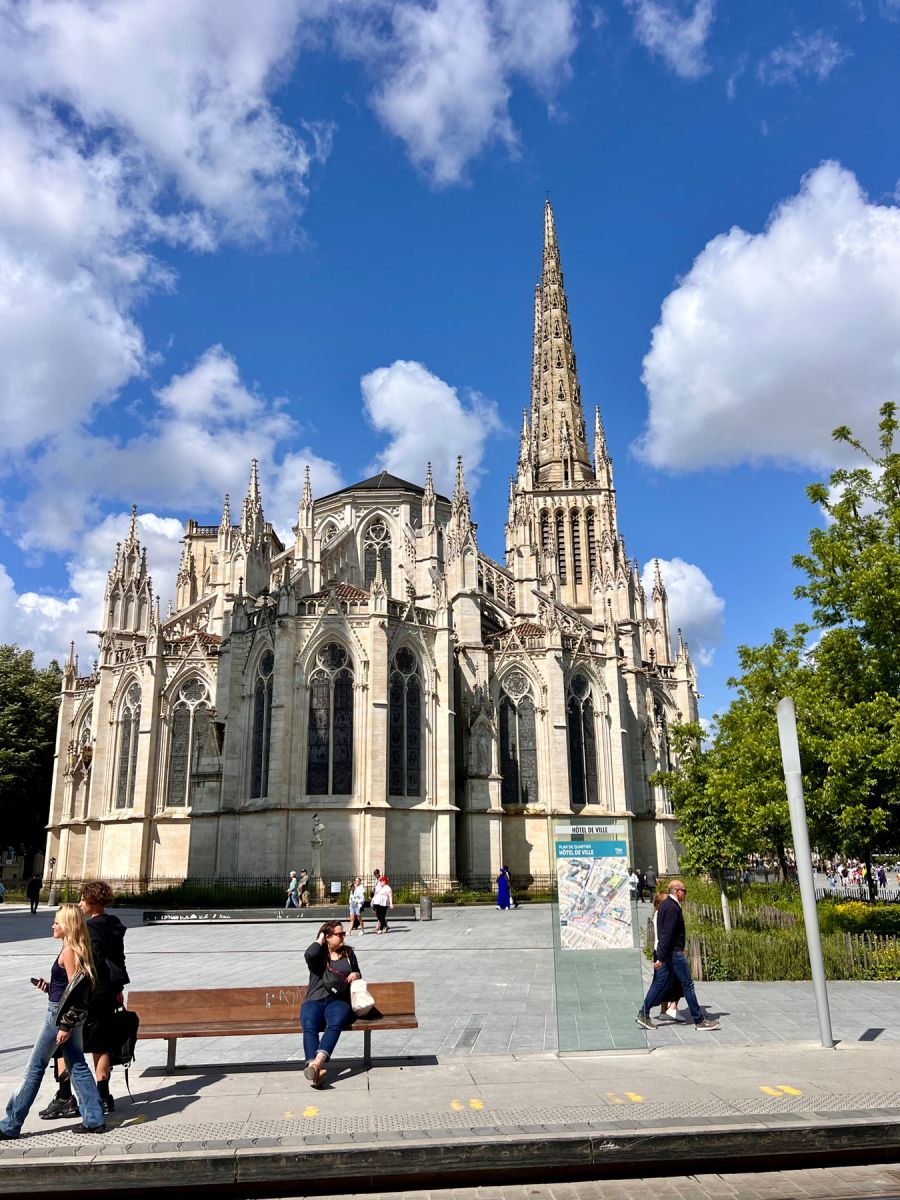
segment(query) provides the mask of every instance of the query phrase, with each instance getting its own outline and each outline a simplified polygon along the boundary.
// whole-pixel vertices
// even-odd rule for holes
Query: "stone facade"
[[[47,854],[57,859],[57,876],[163,879],[276,874],[309,862],[312,814],[325,826],[321,871],[325,879],[381,868],[394,875],[493,877],[505,863],[514,875],[547,874],[552,815],[629,817],[636,863],[676,869],[676,824],[665,793],[648,780],[670,761],[667,728],[697,717],[697,677],[680,633],[673,653],[666,592],[657,566],[650,616],[637,562],[629,560],[618,522],[612,463],[597,410],[591,461],[552,210],[545,210],[543,272],[535,293],[532,393],[523,421],[517,472],[510,485],[505,565],[480,552],[461,460],[452,497],[436,494],[429,465],[423,487],[384,473],[314,501],[307,473],[292,544],[284,545],[264,516],[255,462],[239,521],[233,521],[227,496],[218,527],[187,521],[174,612],[161,618],[135,520],[109,571],[96,669],[80,677],[72,655],[64,673]]]

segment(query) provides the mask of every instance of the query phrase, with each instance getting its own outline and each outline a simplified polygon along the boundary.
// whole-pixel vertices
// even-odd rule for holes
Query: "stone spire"
[[[540,374],[538,388],[538,484],[569,484],[593,479],[585,434],[585,427],[563,276],[552,208],[549,199],[545,203],[543,265],[540,289],[540,348],[533,358]],[[563,431],[568,430],[568,446],[563,445]],[[536,311],[536,344],[537,351],[537,315]]]
[[[433,482],[432,466],[430,460],[427,465],[422,502],[422,526],[429,526],[434,524],[436,520],[436,495]]]
[[[258,474],[258,461],[254,458],[251,462],[251,470],[247,494],[244,501],[241,522],[241,531],[244,536],[252,540],[257,540],[263,535],[264,521]]]
[[[152,602],[152,581],[148,573],[146,548],[142,548],[138,537],[137,524],[137,507],[132,505],[128,535],[123,545],[116,544],[114,563],[108,575],[104,603],[104,630],[148,632]]]
[[[541,285],[536,283],[534,293],[533,350],[531,385],[531,421],[533,427],[537,427],[540,417],[541,363],[542,343],[542,312]]]
[[[310,470],[308,464],[305,466],[303,490],[298,510],[298,523],[302,525],[312,525],[312,519],[313,498],[312,494]]]
[[[600,486],[609,489],[613,489],[613,479],[612,460],[607,447],[604,428],[602,423],[599,406],[595,410],[594,457],[595,464],[594,471],[595,479]]]
[[[467,525],[471,523],[471,508],[468,490],[465,483],[462,457],[458,455],[457,460],[456,479],[451,500],[451,514],[457,518],[457,523]]]
[[[667,593],[663,582],[658,557],[654,562],[654,579],[652,591],[653,613],[658,625],[659,633],[659,643],[657,651],[659,660],[665,662],[671,661],[671,637],[670,622]],[[679,629],[679,643],[681,640],[681,633]]]
[[[220,523],[220,530],[230,530],[231,526],[230,498],[228,493],[225,492],[222,516]]]

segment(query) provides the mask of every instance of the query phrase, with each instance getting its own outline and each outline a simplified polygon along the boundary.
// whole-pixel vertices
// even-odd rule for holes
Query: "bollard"
[[[420,895],[419,908],[419,919],[422,921],[428,921],[432,920],[432,899],[430,895]]]

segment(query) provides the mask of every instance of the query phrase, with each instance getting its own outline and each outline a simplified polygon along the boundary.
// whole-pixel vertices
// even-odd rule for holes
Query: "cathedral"
[[[461,459],[450,498],[435,491],[430,464],[420,484],[384,472],[328,495],[313,497],[308,472],[290,542],[285,545],[265,517],[255,461],[238,517],[226,496],[219,525],[186,524],[174,608],[162,617],[134,516],[108,574],[95,669],[81,676],[73,653],[64,668],[47,851],[59,878],[135,879],[148,883],[194,878],[276,875],[312,862],[310,828],[317,813],[323,879],[383,871],[426,881],[495,877],[503,864],[518,878],[551,873],[553,824],[561,818],[613,818],[627,830],[629,858],[671,872],[677,867],[677,824],[665,791],[650,779],[672,763],[667,732],[672,723],[697,720],[697,676],[680,632],[673,646],[666,591],[657,565],[649,606],[637,560],[629,559],[619,525],[612,462],[597,409],[590,452],[553,212],[546,202],[541,279],[535,290],[531,397],[523,416],[516,474],[510,479],[504,563],[480,551]]]

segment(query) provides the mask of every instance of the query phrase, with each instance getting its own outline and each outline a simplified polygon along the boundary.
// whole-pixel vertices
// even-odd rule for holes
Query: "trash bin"
[[[432,897],[424,894],[420,896],[419,907],[419,919],[423,921],[428,921],[432,920]]]

